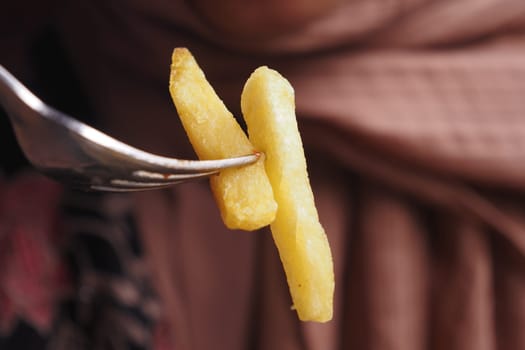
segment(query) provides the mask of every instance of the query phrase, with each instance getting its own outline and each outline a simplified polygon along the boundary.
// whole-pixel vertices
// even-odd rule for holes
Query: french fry
[[[255,149],[240,126],[210,85],[202,71],[189,51],[184,48],[177,48],[173,51],[169,87],[170,93],[186,132],[192,145],[200,159],[218,159],[244,155],[253,153]],[[277,206],[273,196],[273,192],[264,168],[264,163],[262,158],[254,164],[234,169],[223,170],[216,176],[210,178],[211,187],[225,225],[231,229],[254,230],[268,225],[274,220]]]
[[[294,91],[290,83],[277,72],[266,67],[260,67],[254,71],[246,83],[241,98],[242,112],[248,127],[249,138],[256,148],[266,154],[265,166],[278,204],[276,219],[271,225],[272,234],[283,264],[294,306],[301,320],[325,322],[332,318],[334,283],[333,263],[329,244],[323,228],[320,223],[308,177],[305,157],[295,115]]]

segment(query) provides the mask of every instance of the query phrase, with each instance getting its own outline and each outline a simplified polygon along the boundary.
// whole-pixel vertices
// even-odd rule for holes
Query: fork
[[[164,157],[146,152],[119,141],[47,105],[30,91],[0,64],[0,103],[8,114],[18,142],[23,152],[31,164],[39,171],[61,182],[83,190],[122,192],[147,190],[163,188],[191,180],[207,177],[224,169],[246,165],[253,163],[260,157],[259,153],[230,158],[214,160],[188,160]]]

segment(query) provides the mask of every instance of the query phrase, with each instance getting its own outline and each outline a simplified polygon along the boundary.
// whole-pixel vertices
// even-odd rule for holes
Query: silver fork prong
[[[159,174],[150,174],[146,177],[135,176],[133,179],[127,179],[119,178],[110,180],[110,186],[113,188],[124,188],[140,190],[156,188],[160,188],[173,185],[185,181],[199,179],[207,177],[217,172],[204,172],[206,173],[182,174],[165,174],[167,175]],[[157,175],[163,176],[159,178]]]
[[[207,177],[214,174],[218,173],[218,171],[210,171],[197,173],[179,174],[169,174],[152,172],[144,170],[137,170],[132,173],[132,178],[144,181],[152,181],[156,182],[163,183],[178,181],[182,181]]]
[[[181,182],[181,180],[169,182],[156,183],[154,182],[145,182],[125,180],[120,179],[116,179],[107,184],[90,184],[88,188],[90,190],[103,191],[116,192],[120,192],[141,191],[158,189],[167,188]]]
[[[244,155],[222,159],[208,160],[192,160],[173,158],[153,154],[131,146],[113,138],[90,126],[80,122],[71,117],[64,114],[59,111],[49,108],[53,110],[50,116],[59,120],[61,124],[76,134],[89,143],[93,144],[105,149],[113,156],[119,155],[123,157],[131,160],[139,166],[145,167],[153,171],[161,171],[172,170],[181,173],[185,172],[189,173],[200,172],[216,171],[228,168],[251,164],[261,157],[261,153],[255,152],[252,154]]]
[[[164,174],[152,173],[148,172],[144,173],[140,170],[135,172],[132,180],[126,180],[122,179],[118,181],[127,181],[143,183],[149,182],[150,183],[156,183],[160,184],[181,182],[191,180],[196,180],[205,178],[218,173],[218,171],[208,171],[199,173],[187,174]],[[116,181],[115,179],[111,182]]]
[[[114,186],[108,185],[90,185],[88,189],[92,191],[113,192],[138,192],[142,191],[162,189],[172,187],[173,184],[165,183],[167,184],[153,186],[135,187]]]

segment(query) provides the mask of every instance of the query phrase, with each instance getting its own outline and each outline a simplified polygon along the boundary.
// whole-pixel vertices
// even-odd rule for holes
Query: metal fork
[[[251,164],[261,156],[257,153],[233,158],[200,161],[169,158],[148,153],[121,142],[45,104],[0,64],[0,103],[5,109],[9,117],[19,143],[25,155],[35,168],[47,175],[77,188],[88,190],[121,192],[159,189],[190,180],[207,177],[223,169]]]

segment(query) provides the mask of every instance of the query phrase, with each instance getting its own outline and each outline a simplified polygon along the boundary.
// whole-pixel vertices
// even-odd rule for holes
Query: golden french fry
[[[173,50],[169,89],[180,118],[192,145],[200,159],[218,159],[249,154],[256,151],[242,129],[208,82],[204,74],[189,51],[184,48],[177,48]],[[277,206],[273,197],[273,192],[264,168],[263,159],[254,164],[234,169],[223,170],[217,175],[210,178],[211,187],[225,225],[231,229],[253,230],[268,225],[274,220]]]
[[[256,148],[266,154],[265,166],[278,204],[276,219],[271,225],[272,234],[280,255],[287,278],[294,306],[301,320],[325,322],[332,318],[334,283],[333,263],[329,244],[323,228],[320,223],[308,177],[304,153],[295,115],[294,91],[290,83],[277,72],[266,67],[259,67],[249,78],[242,93],[241,102],[242,111],[248,127],[249,138]]]

